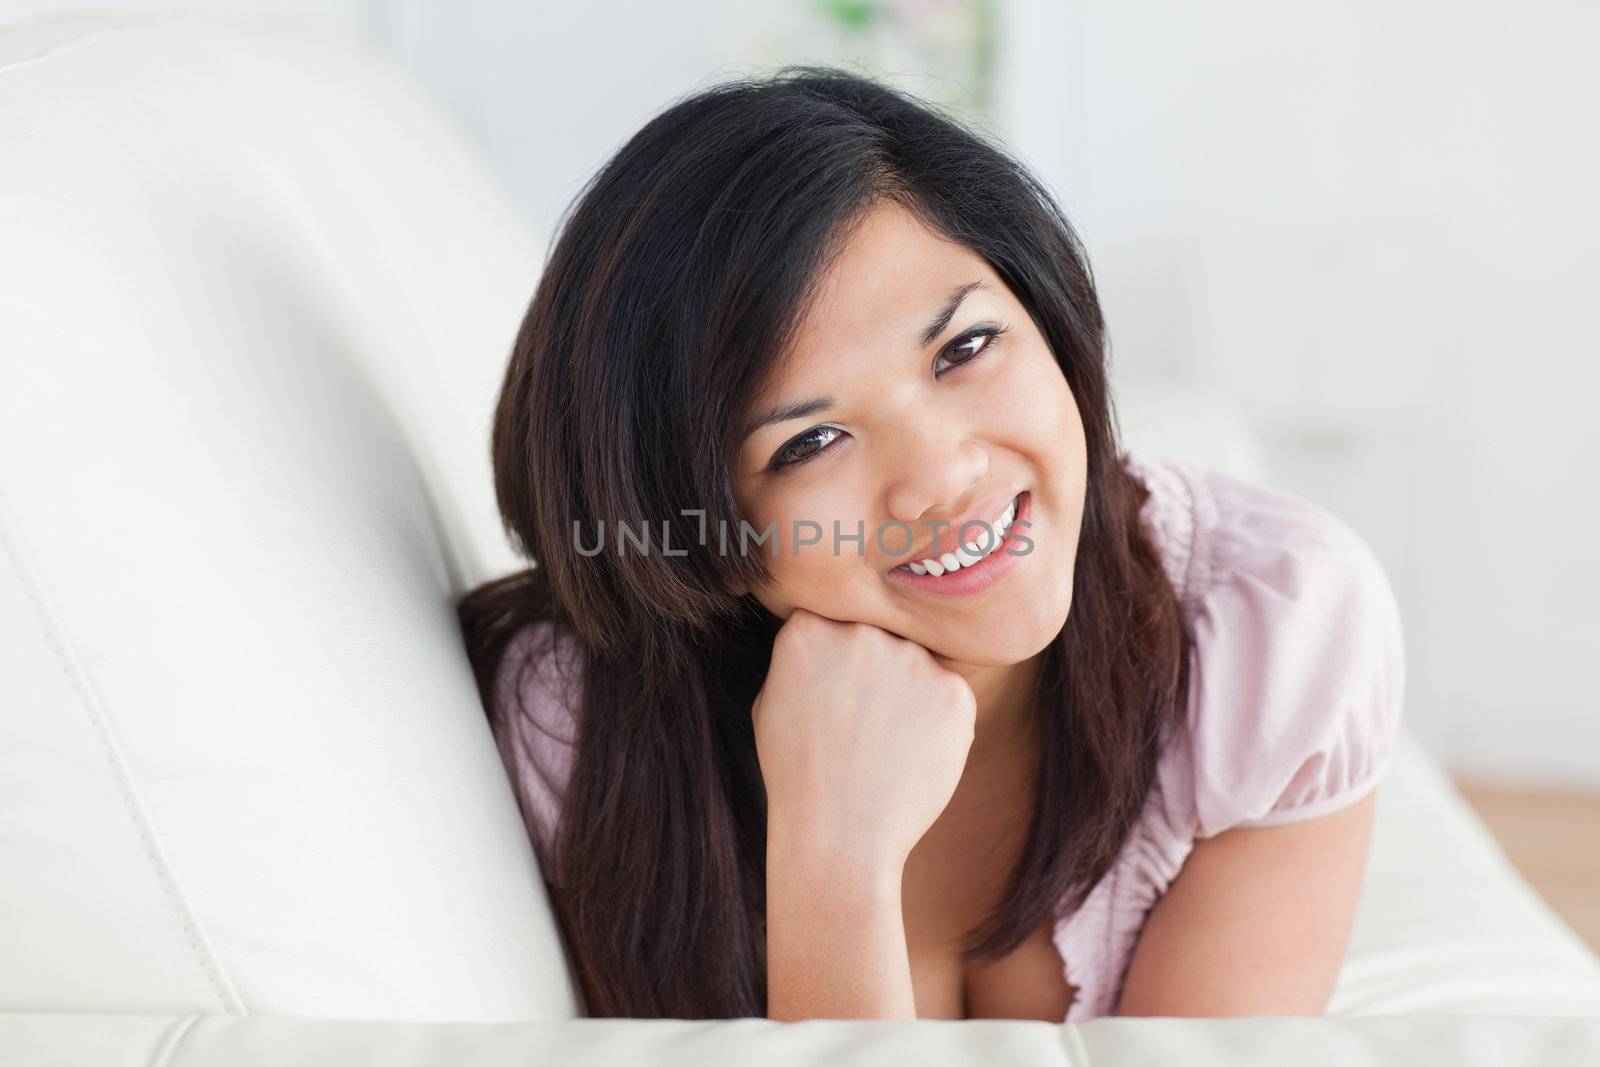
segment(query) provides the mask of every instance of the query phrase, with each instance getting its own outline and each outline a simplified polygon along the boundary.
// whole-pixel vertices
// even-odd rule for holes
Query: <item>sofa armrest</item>
[[[819,1021],[783,1023],[757,1018],[714,1021],[619,1019],[493,1023],[338,1020],[276,1015],[167,1015],[18,1013],[0,1016],[0,1062],[10,1067],[275,1067],[288,1063],[301,1067],[517,1067],[646,1064],[688,1067],[817,1063],[840,1067],[883,1067],[888,1064],[914,1064],[924,1067],[982,1064],[986,1067],[1086,1067],[1089,1061],[1071,1025],[1019,1020]]]
[[[500,1024],[318,1019],[286,1016],[18,1013],[0,1015],[0,1061],[15,1067],[264,1067],[292,1063],[300,1067],[478,1067],[644,1063],[706,1067],[719,1064],[827,1064],[842,1067],[882,1067],[887,1064],[1135,1067],[1181,1063],[1189,1067],[1295,1064],[1341,1067],[1353,1063],[1405,1067],[1444,1063],[1455,1067],[1600,1063],[1600,1020],[1469,1016],[1433,1014],[1332,1018],[1134,1019],[1106,1018],[1075,1025],[1012,1020],[820,1021],[781,1023],[758,1019],[704,1021],[604,1019]]]

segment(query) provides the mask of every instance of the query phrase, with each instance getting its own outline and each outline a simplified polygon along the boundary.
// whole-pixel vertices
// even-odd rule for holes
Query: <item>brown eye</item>
[[[999,343],[999,337],[1010,328],[986,325],[977,328],[951,342],[940,354],[938,358],[943,359],[952,354],[961,357],[948,361],[949,367],[958,367],[978,359]],[[936,367],[935,374],[939,373]]]
[[[817,434],[832,433],[837,434],[842,432],[837,427],[827,426],[818,426],[806,430],[782,446],[773,457],[768,469],[774,471],[806,461],[821,452],[832,442],[832,437],[820,447],[808,450],[801,448],[803,444]]]

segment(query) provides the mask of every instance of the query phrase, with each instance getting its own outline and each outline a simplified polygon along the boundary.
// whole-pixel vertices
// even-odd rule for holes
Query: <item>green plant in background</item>
[[[881,16],[883,5],[872,0],[812,0],[811,6],[817,13],[841,26],[863,31],[869,28],[874,21]]]
[[[961,113],[986,113],[993,101],[999,0],[754,0],[746,0],[737,6],[746,23],[746,58],[760,66],[773,66],[794,62],[824,63],[852,67],[901,85]]]

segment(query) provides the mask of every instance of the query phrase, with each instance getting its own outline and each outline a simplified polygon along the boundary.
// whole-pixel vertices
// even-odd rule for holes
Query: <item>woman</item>
[[[1318,506],[1184,463],[1146,460],[1118,449],[1096,290],[1077,237],[1046,191],[1015,161],[927,104],[837,69],[794,67],[708,89],[655,116],[591,181],[566,220],[516,342],[493,425],[493,473],[507,533],[536,566],[473,591],[460,606],[474,669],[543,870],[589,1016],[1088,1019],[1100,1015],[1321,1014],[1341,966],[1363,873],[1374,795],[1398,723],[1404,671],[1398,610],[1376,559],[1351,530]]]

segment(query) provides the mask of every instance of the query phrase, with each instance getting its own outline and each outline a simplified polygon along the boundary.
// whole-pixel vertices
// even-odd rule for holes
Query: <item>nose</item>
[[[905,449],[897,452],[886,490],[886,510],[892,519],[912,524],[921,519],[954,518],[981,484],[988,467],[988,449],[979,442],[946,424],[929,426],[925,432],[908,436]]]

